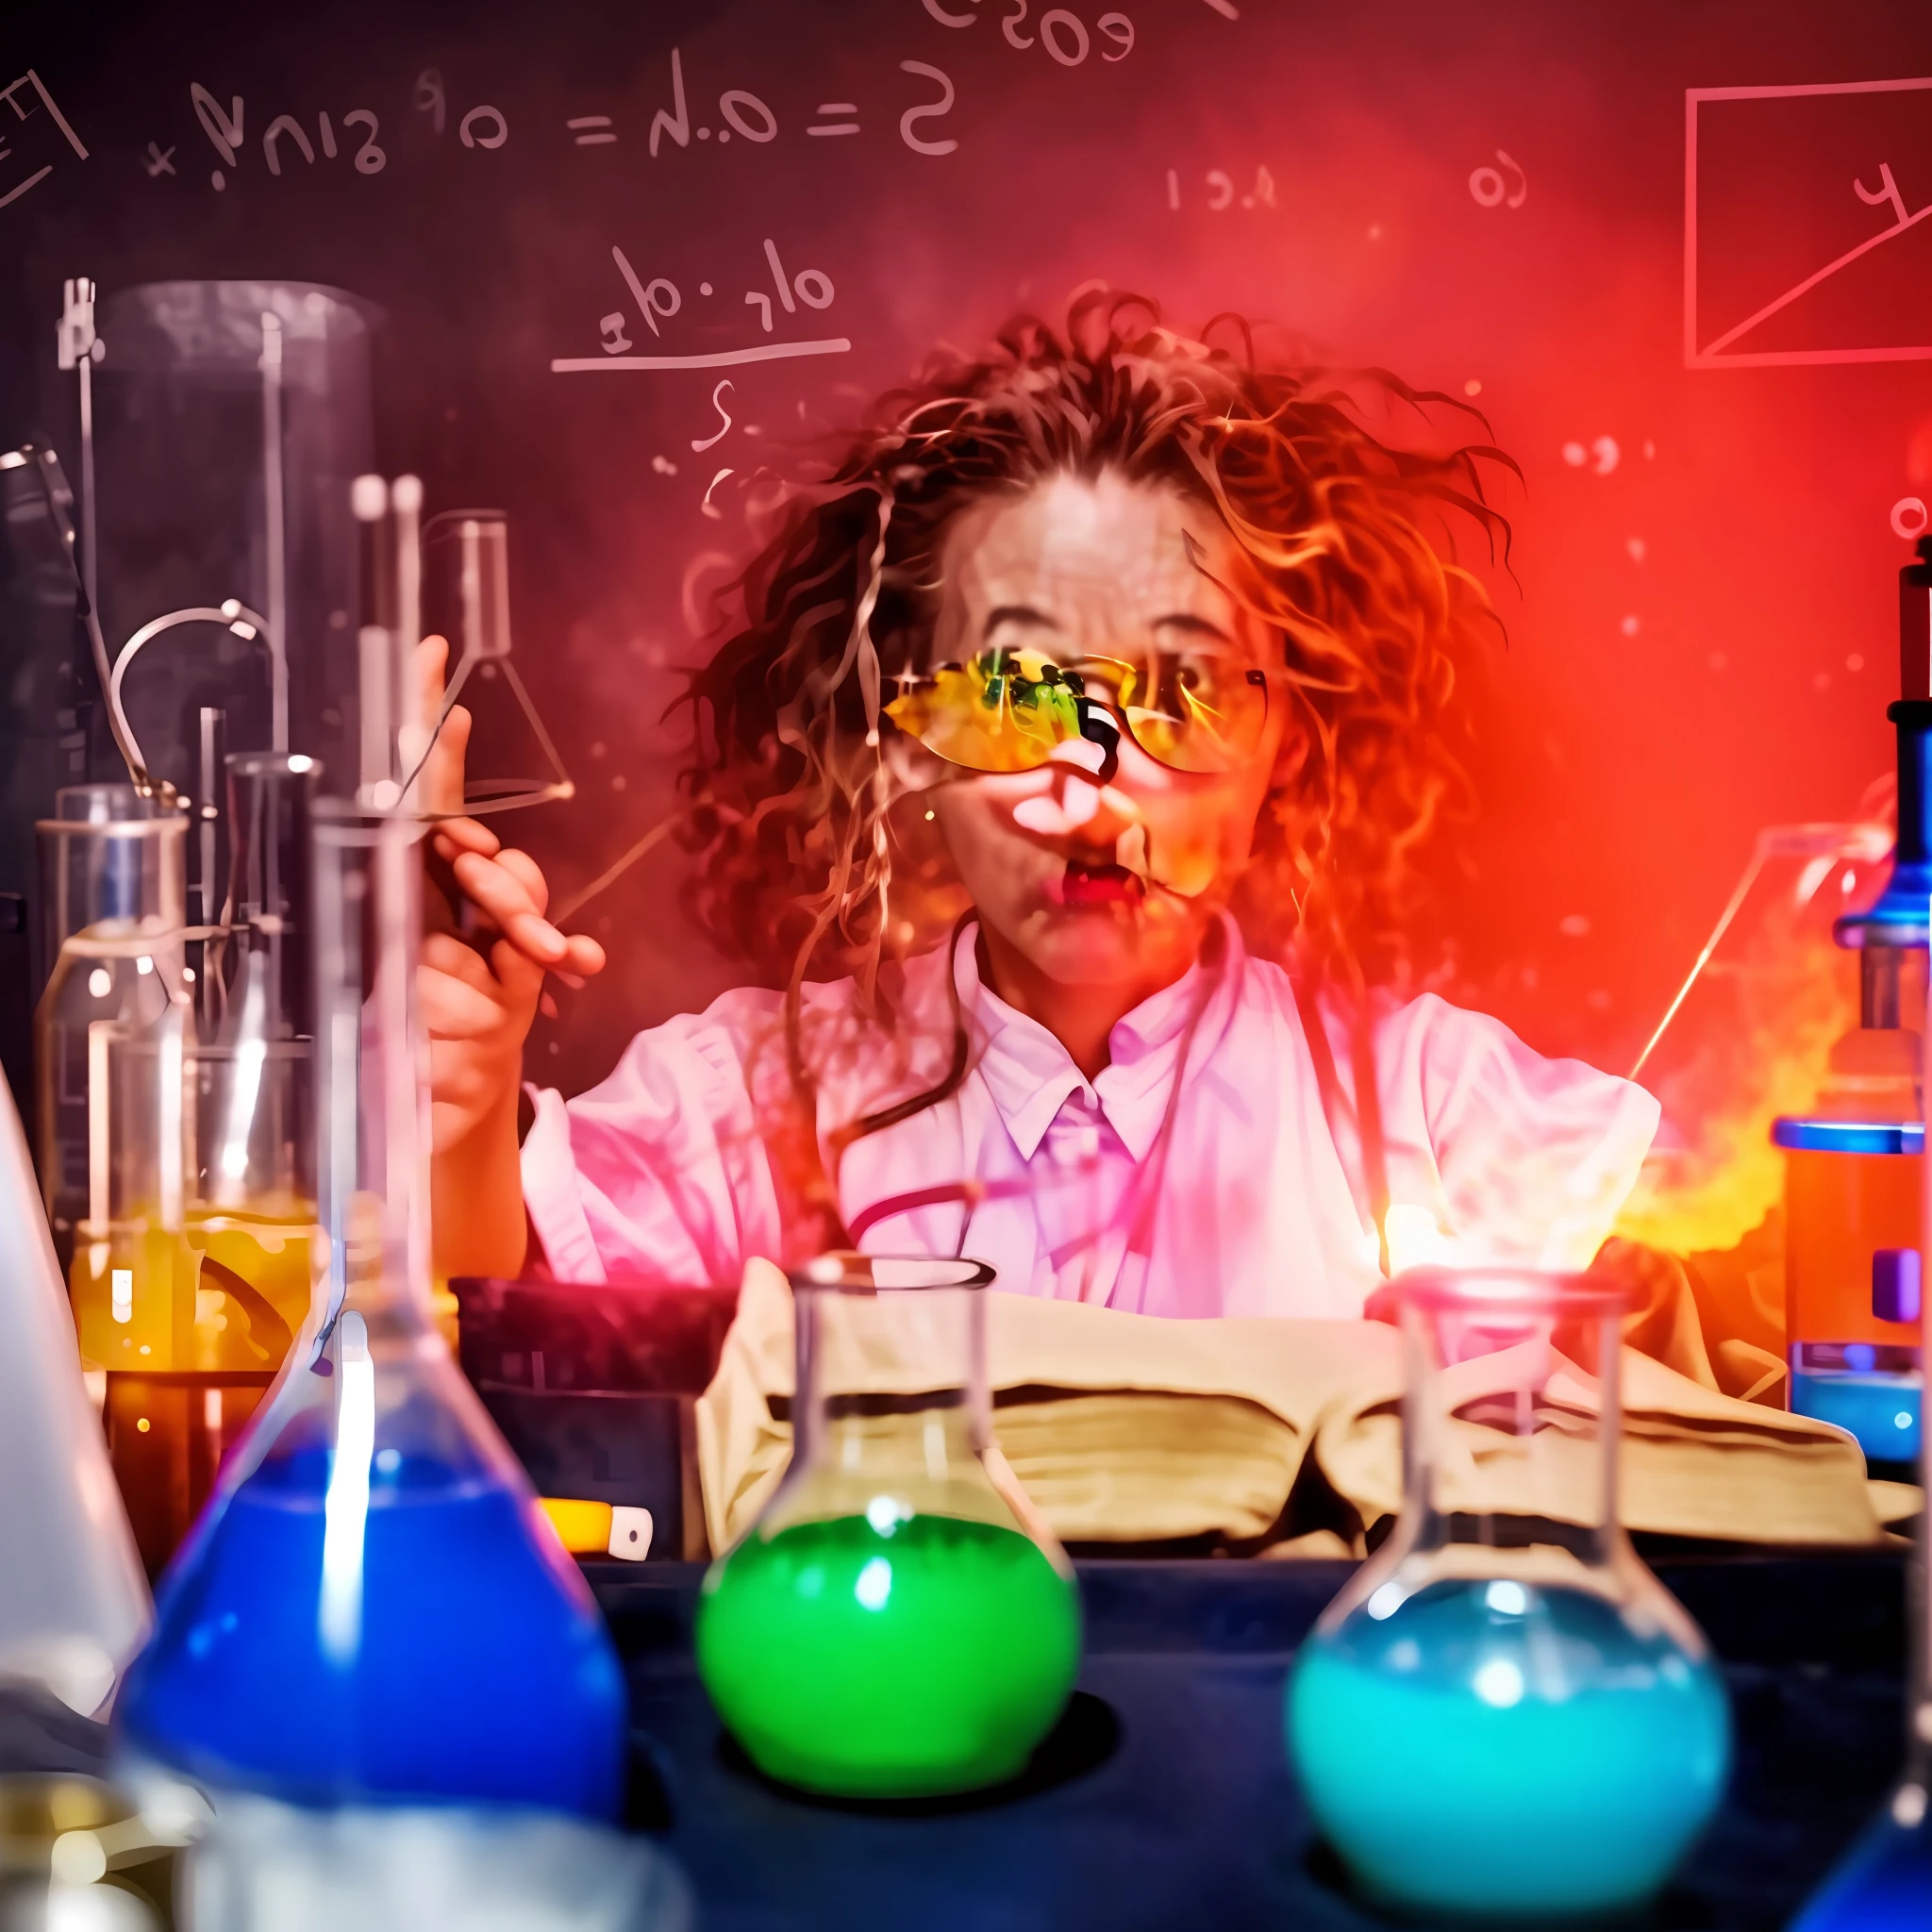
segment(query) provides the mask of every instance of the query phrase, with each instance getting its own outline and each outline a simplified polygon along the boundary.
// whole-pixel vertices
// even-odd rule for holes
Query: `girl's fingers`
[[[484,1040],[503,1031],[507,1020],[501,996],[485,991],[449,974],[425,967],[418,978],[419,1003],[425,1027],[433,1040]]]
[[[446,932],[425,933],[422,942],[421,960],[425,968],[458,980],[478,991],[488,994],[494,992],[496,984],[488,965],[473,947]]]
[[[527,1007],[533,1013],[545,974],[545,966],[530,958],[526,952],[508,937],[491,947],[491,963],[506,995],[522,1007]]]
[[[432,836],[436,848],[445,859],[452,860],[461,852],[473,852],[487,858],[493,857],[501,850],[501,842],[493,832],[473,817],[457,817],[439,822],[434,828]]]
[[[569,949],[564,936],[542,918],[522,877],[500,859],[487,859],[473,854],[460,854],[454,862],[455,875],[467,895],[518,949],[545,968],[563,961]]]
[[[568,951],[564,964],[570,974],[586,978],[601,972],[607,963],[606,952],[599,942],[586,934],[567,935]]]
[[[499,863],[523,885],[534,910],[541,914],[547,909],[548,891],[547,882],[541,869],[529,855],[518,849],[506,849],[496,855]]]

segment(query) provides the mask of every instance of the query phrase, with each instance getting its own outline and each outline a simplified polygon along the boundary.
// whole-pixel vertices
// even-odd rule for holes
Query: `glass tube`
[[[1408,1912],[1529,1916],[1612,1912],[1638,1906],[1663,1884],[1719,1803],[1729,1767],[1729,1716],[1724,1691],[1699,1631],[1634,1552],[1616,1516],[1622,1291],[1591,1278],[1509,1271],[1417,1270],[1397,1279],[1407,1362],[1402,1513],[1389,1538],[1324,1612],[1290,1675],[1288,1744],[1315,1820],[1368,1893]]]
[[[315,808],[312,889],[321,1263],[308,1317],[276,1384],[158,1591],[155,1639],[132,1669],[116,1712],[118,1745],[130,1764],[185,1777],[216,1794],[325,1809],[382,1804],[516,1806],[608,1818],[619,1805],[625,1735],[625,1691],[610,1642],[586,1584],[547,1526],[529,1485],[438,1336],[428,1314],[425,1047],[416,1010],[422,823],[325,800]]]
[[[974,1789],[1016,1776],[1058,1716],[1073,1687],[1081,1646],[1077,1590],[1063,1552],[1009,1482],[996,1487],[984,1459],[991,1444],[983,1295],[993,1271],[979,1262],[832,1254],[793,1274],[797,1361],[791,1460],[785,1478],[753,1525],[707,1574],[695,1638],[701,1675],[726,1725],[767,1774],[810,1790],[854,1796],[911,1796]]]

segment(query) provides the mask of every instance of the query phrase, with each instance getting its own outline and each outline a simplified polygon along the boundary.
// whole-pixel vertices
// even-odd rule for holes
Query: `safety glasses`
[[[1119,719],[1141,750],[1174,771],[1202,774],[1226,772],[1247,762],[1265,734],[1269,703],[1268,676],[1245,657],[1205,650],[1154,651],[1136,660],[1094,657],[1063,664],[1041,652],[1000,647],[982,652],[966,664],[947,663],[896,679],[897,694],[883,708],[894,724],[936,757],[980,773],[1016,773],[1043,767],[1058,745],[1081,738],[1088,718]]]

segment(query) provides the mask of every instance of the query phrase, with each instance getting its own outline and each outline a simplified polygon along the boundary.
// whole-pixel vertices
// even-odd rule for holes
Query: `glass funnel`
[[[608,1817],[619,1806],[626,1723],[625,1688],[608,1635],[585,1583],[546,1525],[527,1483],[429,1322],[423,1039],[415,1009],[422,824],[325,805],[317,808],[314,858],[322,1256],[313,1304],[280,1376],[158,1591],[156,1636],[132,1669],[115,1714],[118,1744],[127,1761],[185,1775],[223,1800],[242,1793],[304,1807],[500,1805]]]
[[[851,1797],[902,1797],[974,1790],[1016,1776],[1058,1718],[1073,1688],[1081,1646],[1077,1589],[1064,1555],[1009,1480],[997,1488],[984,1460],[991,1442],[983,1295],[993,1271],[974,1261],[874,1257],[841,1252],[818,1257],[793,1275],[796,1353],[792,1457],[785,1478],[755,1523],[706,1575],[695,1634],[700,1674],[724,1723],[766,1774],[807,1789]]]
[[[1414,1270],[1394,1283],[1407,1344],[1403,1507],[1390,1537],[1324,1611],[1292,1668],[1286,1707],[1289,1748],[1313,1817],[1367,1892],[1400,1908],[1428,1914],[1536,1919],[1631,1908],[1661,1886],[1720,1802],[1730,1759],[1728,1702],[1699,1631],[1633,1551],[1616,1515],[1622,1291],[1595,1279],[1512,1270]]]

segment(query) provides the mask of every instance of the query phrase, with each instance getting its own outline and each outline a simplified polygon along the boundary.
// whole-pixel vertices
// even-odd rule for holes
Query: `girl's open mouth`
[[[1068,858],[1061,885],[1062,903],[1071,908],[1139,904],[1145,894],[1144,883],[1139,875],[1117,864],[1090,865],[1076,858]]]

